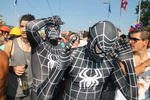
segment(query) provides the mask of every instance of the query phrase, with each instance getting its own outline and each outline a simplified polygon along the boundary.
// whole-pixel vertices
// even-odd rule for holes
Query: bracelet
[[[143,63],[142,64],[146,67],[148,67],[147,64]]]

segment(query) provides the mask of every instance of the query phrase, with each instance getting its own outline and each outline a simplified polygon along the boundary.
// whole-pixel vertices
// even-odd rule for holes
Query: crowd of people
[[[99,21],[89,28],[89,31],[84,31],[82,37],[77,34],[73,32],[69,32],[64,35],[61,34],[61,27],[64,23],[59,16],[53,16],[46,18],[35,19],[35,16],[30,14],[24,14],[20,19],[20,26],[11,28],[6,25],[0,25],[0,66],[1,70],[0,81],[0,100],[150,100],[150,53],[147,48],[150,48],[150,29],[138,25],[129,30],[128,35],[122,34],[120,29],[115,26],[112,22],[108,21]],[[45,38],[43,38],[40,33],[40,29],[44,29]]]

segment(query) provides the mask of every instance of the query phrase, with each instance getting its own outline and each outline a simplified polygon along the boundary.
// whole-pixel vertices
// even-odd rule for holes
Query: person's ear
[[[147,38],[145,41],[145,42],[148,46],[150,41],[148,39]]]

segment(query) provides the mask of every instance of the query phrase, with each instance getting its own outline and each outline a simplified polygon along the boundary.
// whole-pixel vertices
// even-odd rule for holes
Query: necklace
[[[27,68],[29,63],[30,63],[30,56],[29,52],[31,51],[27,50],[31,48],[29,41],[28,43],[28,41],[24,42],[23,38],[21,38],[21,44],[22,42],[21,46],[22,44],[22,49],[24,56],[26,64],[25,65],[26,67],[24,68]],[[28,51],[28,52],[27,53],[27,51]]]
[[[29,41],[27,39],[23,39],[21,36],[21,41],[23,45],[30,45]]]

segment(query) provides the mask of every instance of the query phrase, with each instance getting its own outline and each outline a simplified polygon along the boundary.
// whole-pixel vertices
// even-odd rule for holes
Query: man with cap
[[[21,36],[22,35],[21,31],[19,27],[13,27],[10,32],[10,34],[9,32],[10,38],[8,39],[12,40],[16,38]]]
[[[9,36],[10,28],[7,26],[2,26],[1,25],[0,30],[6,42],[9,40]]]

